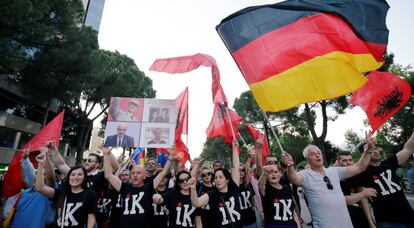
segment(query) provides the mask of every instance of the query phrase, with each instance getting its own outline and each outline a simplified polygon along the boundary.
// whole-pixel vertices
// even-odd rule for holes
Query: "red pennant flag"
[[[264,163],[264,157],[268,155],[269,153],[269,149],[266,136],[260,131],[249,125],[246,125],[246,127],[248,131],[254,140],[257,141],[262,135],[262,142],[263,146],[262,151],[262,163]],[[255,162],[256,164],[256,161]]]
[[[181,137],[181,133],[182,134],[188,135],[188,86],[176,99],[177,120],[177,124],[175,134],[175,138],[176,140]]]
[[[172,74],[189,72],[196,69],[201,66],[211,67],[212,71],[212,96],[214,104],[223,103],[227,106],[227,100],[223,91],[222,87],[220,83],[220,73],[216,62],[214,58],[208,55],[199,53],[191,56],[184,56],[171,58],[161,59],[156,59],[150,68],[151,71],[155,71],[164,72]]]
[[[175,141],[176,147],[176,154],[181,164],[182,164],[186,163],[189,159],[189,151],[185,144],[183,142],[181,138],[180,138]]]
[[[369,74],[367,83],[353,94],[349,101],[352,104],[360,106],[366,113],[371,124],[372,132],[374,132],[378,129],[393,115],[402,108],[411,96],[411,85],[396,75],[386,72],[380,72],[374,71]]]
[[[58,146],[63,122],[64,112],[63,111],[58,115],[36,134],[30,141],[25,144],[22,148],[28,148],[31,146],[32,153],[39,150],[48,141],[55,141],[57,147]],[[2,193],[3,197],[10,197],[16,194],[25,187],[24,183],[21,180],[20,160],[23,154],[22,150],[17,151],[12,160],[7,171],[4,176],[3,189]]]
[[[233,135],[231,129],[226,112],[226,109],[229,114],[231,122],[236,138],[240,138],[239,137],[237,126],[239,124],[242,122],[242,118],[238,116],[236,112],[231,110],[223,105],[221,105],[215,104],[214,109],[213,117],[212,118],[209,126],[206,131],[207,135],[208,138],[212,138],[222,136],[224,137],[224,141],[230,144],[231,146],[233,139]]]

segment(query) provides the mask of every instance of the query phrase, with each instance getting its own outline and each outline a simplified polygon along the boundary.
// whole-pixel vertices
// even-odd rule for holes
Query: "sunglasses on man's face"
[[[95,162],[97,161],[90,159],[85,160],[90,163]]]
[[[213,174],[209,172],[210,173],[205,173],[201,174],[201,177],[211,176]]]
[[[192,177],[187,177],[182,179],[178,179],[177,183],[178,181],[178,184],[181,184],[185,182],[189,182],[187,181]]]
[[[267,164],[268,165],[276,164],[277,162],[272,160],[270,161],[268,161]]]
[[[327,177],[329,176],[324,176],[323,179],[326,184],[328,189],[331,190],[333,190],[333,186],[329,178]]]

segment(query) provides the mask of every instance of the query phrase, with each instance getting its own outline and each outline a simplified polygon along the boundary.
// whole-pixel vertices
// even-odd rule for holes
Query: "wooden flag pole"
[[[267,112],[265,112],[262,110],[261,110],[263,114],[264,117],[268,123],[273,134],[277,142],[282,154],[284,153],[284,151],[279,139],[271,125],[268,117],[266,113]]]

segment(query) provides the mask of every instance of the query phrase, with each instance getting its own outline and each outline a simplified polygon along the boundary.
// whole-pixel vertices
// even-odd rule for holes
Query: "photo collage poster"
[[[133,148],[137,147],[156,148],[163,147],[167,148],[172,146],[174,142],[175,129],[176,123],[176,113],[175,100],[117,97],[112,97],[108,111],[107,125],[105,130],[104,145],[106,147],[114,147]]]

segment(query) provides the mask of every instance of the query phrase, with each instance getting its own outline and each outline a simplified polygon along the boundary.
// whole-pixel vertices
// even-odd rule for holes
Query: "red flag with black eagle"
[[[229,115],[236,139],[240,138],[239,137],[237,126],[239,124],[242,122],[242,118],[238,116],[236,112],[228,108],[221,104],[215,104],[214,108],[214,112],[209,126],[206,131],[207,135],[207,138],[212,138],[222,136],[224,137],[224,141],[232,145],[233,136],[226,112],[227,111]]]
[[[367,83],[353,94],[349,101],[350,103],[361,107],[366,113],[372,128],[372,132],[374,132],[380,128],[389,118],[402,108],[411,96],[411,87],[408,82],[395,75],[388,72],[382,72],[374,71],[369,74]]]

